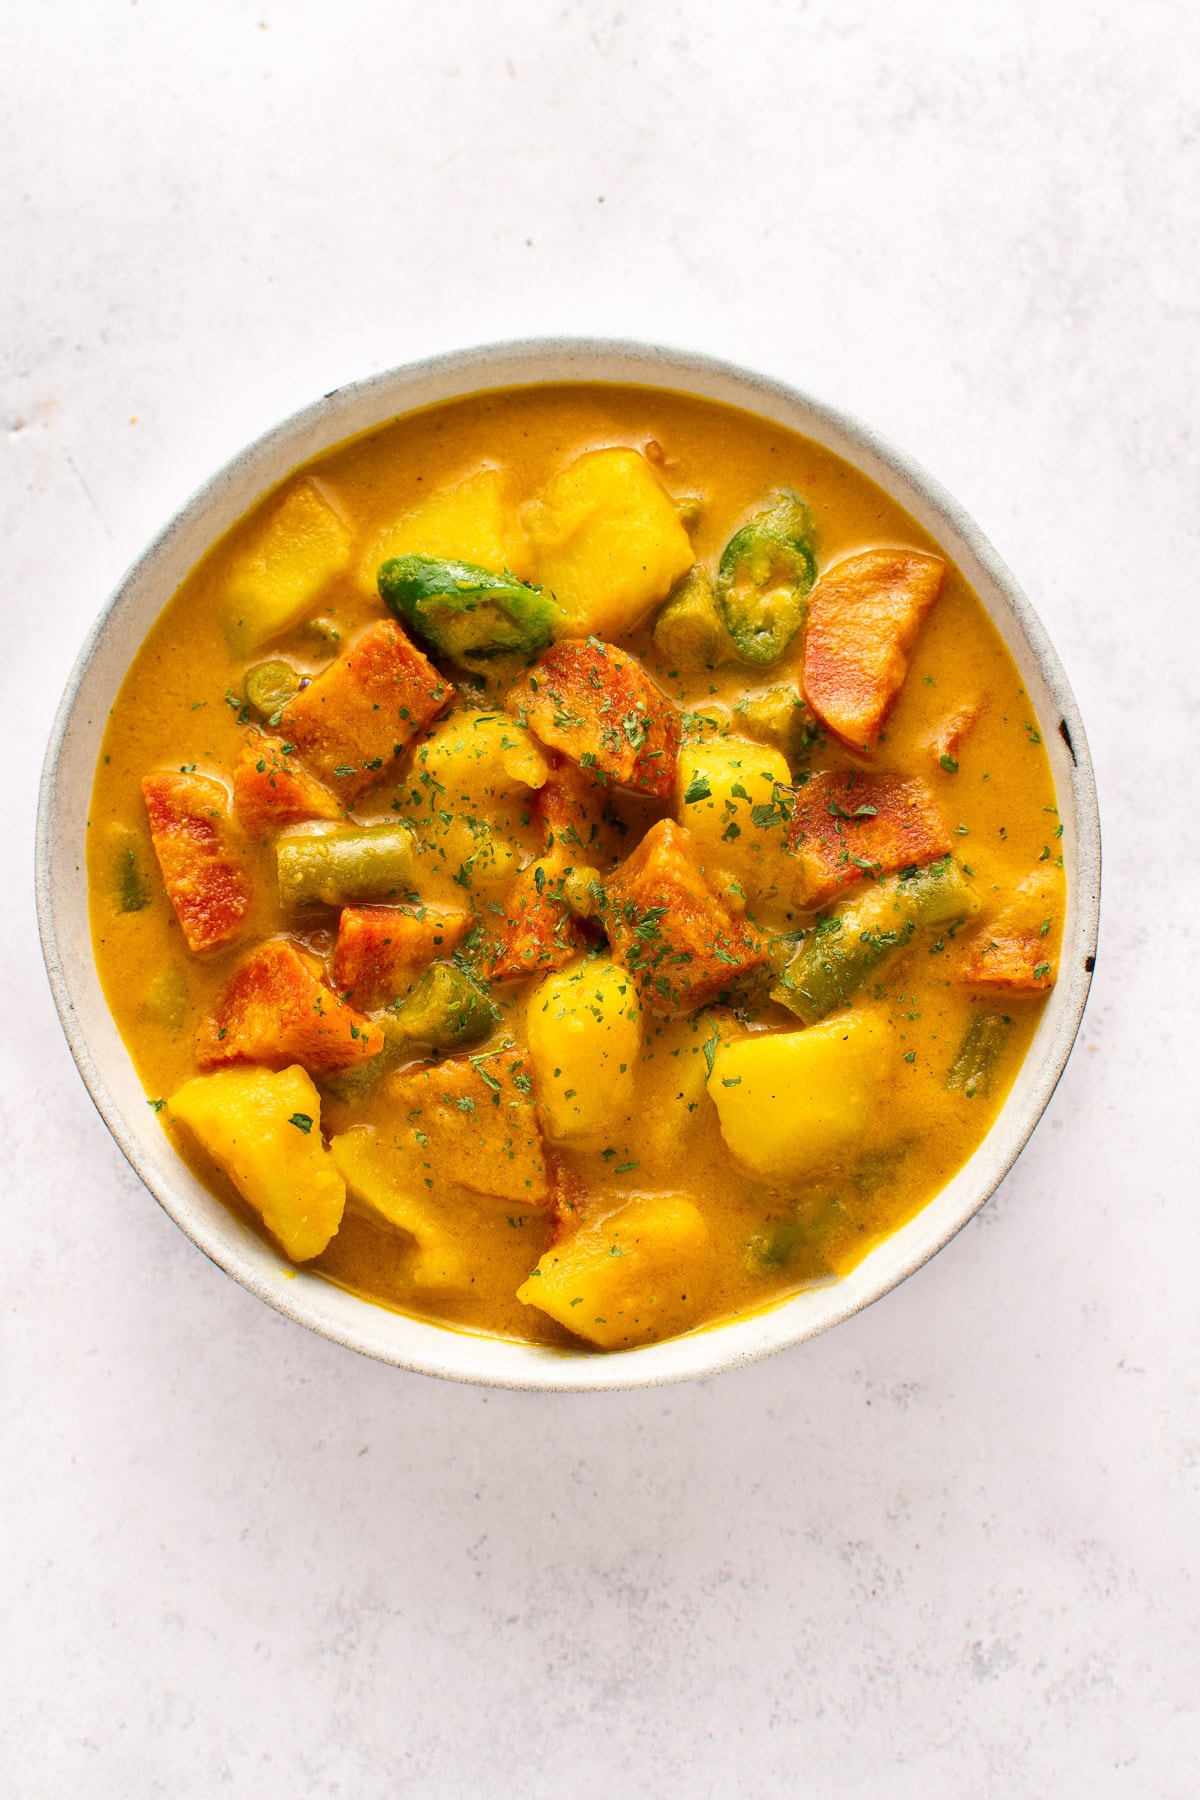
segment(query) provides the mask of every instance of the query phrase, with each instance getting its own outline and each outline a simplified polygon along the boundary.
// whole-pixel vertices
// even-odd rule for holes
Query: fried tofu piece
[[[564,869],[559,864],[539,862],[520,872],[505,897],[503,916],[495,925],[486,969],[488,980],[502,981],[560,969],[577,955],[585,940],[571,912],[569,898],[564,886]]]
[[[912,866],[923,867],[951,851],[951,838],[935,802],[922,782],[894,775],[825,770],[797,789],[788,833],[788,849],[802,868],[802,905],[819,908],[843,889],[867,876],[879,879]]]
[[[291,701],[279,719],[282,734],[323,778],[332,782],[340,799],[353,800],[388,771],[419,731],[450,705],[455,691],[394,621],[385,619],[370,627]]]
[[[141,783],[152,839],[166,891],[190,949],[198,953],[228,942],[237,936],[253,901],[249,875],[231,837],[227,789],[218,780],[182,771],[149,775]]]
[[[555,766],[536,797],[535,809],[545,829],[548,849],[560,848],[568,853],[593,854],[600,848],[602,853],[607,834],[605,816],[606,788],[585,770],[565,758],[557,757]]]
[[[964,946],[963,959],[957,971],[957,980],[985,990],[1020,992],[1043,992],[1053,986],[1055,977],[1053,951],[1058,943],[1063,900],[1063,878],[1057,871],[1044,864],[1019,883],[1001,912]]]
[[[486,1195],[541,1206],[550,1200],[550,1184],[543,1143],[535,1112],[528,1059],[510,1048],[463,1058],[449,1058],[435,1066],[401,1072],[387,1078],[384,1094],[391,1110],[396,1145],[411,1151],[427,1185],[456,1183]]]
[[[940,768],[950,774],[957,773],[959,755],[962,745],[986,710],[987,701],[981,699],[969,703],[943,719],[929,742],[930,755]]]
[[[234,808],[246,831],[257,838],[292,824],[315,819],[336,820],[344,814],[334,795],[298,764],[294,755],[285,752],[284,740],[255,734],[249,737],[233,773]]]
[[[736,916],[701,873],[691,833],[667,818],[653,825],[631,856],[616,870],[604,889],[599,912],[615,955],[635,980],[643,1003],[654,1013],[668,1015],[688,1012],[712,1002],[735,981],[764,965],[768,948],[759,933],[742,918]]]
[[[505,704],[540,740],[611,784],[661,799],[669,798],[675,784],[681,725],[677,709],[655,685],[636,658],[614,646],[590,639],[567,639],[549,647],[527,673],[515,681]]]
[[[352,1008],[319,979],[295,945],[286,938],[273,938],[259,945],[241,962],[220,998],[214,1013],[200,1026],[195,1057],[200,1068],[209,1069],[228,1064],[252,1062],[277,1070],[296,1062],[312,1072],[335,1073],[349,1069],[380,1052],[385,1041],[381,1029]]]
[[[1047,956],[1044,940],[1036,931],[988,936],[978,939],[959,972],[959,979],[972,986],[995,990],[1036,992],[1048,990],[1054,983],[1053,963]]]
[[[372,1007],[401,993],[432,961],[450,956],[472,924],[469,915],[462,910],[408,904],[399,906],[344,907],[340,915],[333,964],[334,983],[347,999],[353,997],[360,1007]]]
[[[910,653],[922,622],[940,595],[946,566],[940,559],[910,551],[879,549],[846,558],[821,577],[809,598],[803,669],[804,696],[825,725],[853,749],[868,755],[876,744],[884,721],[904,684]]]

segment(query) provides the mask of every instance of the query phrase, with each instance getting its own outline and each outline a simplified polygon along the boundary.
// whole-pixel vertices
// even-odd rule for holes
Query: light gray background
[[[1197,1485],[1196,881],[1198,20],[1194,6],[918,0],[632,3],[68,0],[10,8],[3,57],[3,716],[6,724],[3,1099],[3,1667],[0,1671],[0,1792],[6,1797],[355,1796],[929,1800],[1196,1795]],[[738,358],[857,410],[925,462],[973,512],[1030,590],[1074,680],[1097,758],[1108,859],[1100,963],[1082,1041],[1046,1119],[996,1200],[923,1274],[824,1340],[713,1383],[626,1398],[493,1395],[393,1373],[306,1335],[243,1294],[184,1241],[120,1161],[72,1069],[39,967],[29,873],[37,767],[57,699],[83,633],[129,559],[213,466],[278,417],[344,380],[442,347],[545,330],[645,335]]]

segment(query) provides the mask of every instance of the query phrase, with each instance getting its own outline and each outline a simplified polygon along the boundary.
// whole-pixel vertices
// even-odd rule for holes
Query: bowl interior
[[[826,1329],[889,1290],[934,1254],[984,1203],[1013,1162],[1044,1109],[1070,1053],[1086,1000],[1096,944],[1099,890],[1099,830],[1093,779],[1082,723],[1059,661],[1035,613],[987,541],[938,484],[867,427],[794,390],[706,357],[624,343],[549,340],[486,347],[412,365],[333,392],[249,446],[196,494],[126,575],[83,647],[59,712],[46,761],[40,805],[37,871],[39,917],[48,972],[68,1041],[95,1103],[132,1166],[182,1230],[228,1273],[276,1309],[338,1342],[398,1366],[460,1380],[523,1388],[606,1389],[650,1385],[708,1375],[761,1357]],[[92,782],[104,726],[130,661],[157,614],[202,554],[267,490],[316,453],[400,414],[484,389],[573,380],[619,382],[673,389],[743,408],[817,441],[864,471],[928,529],[971,582],[1020,670],[1049,753],[1059,797],[1068,898],[1060,975],[1013,1089],[987,1138],[938,1196],[842,1280],[802,1292],[758,1314],[641,1349],[606,1355],[507,1342],[426,1323],[359,1299],[318,1276],[289,1266],[201,1185],[175,1154],[157,1122],[104,1000],[91,951],[83,848]]]

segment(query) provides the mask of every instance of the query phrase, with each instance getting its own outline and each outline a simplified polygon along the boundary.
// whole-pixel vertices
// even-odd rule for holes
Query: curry
[[[1046,751],[1016,669],[978,599],[935,541],[863,474],[818,445],[743,412],[664,391],[579,384],[492,392],[397,419],[300,467],[214,546],[166,606],[134,660],[108,723],[90,811],[88,862],[95,954],[109,1004],[163,1128],[197,1175],[285,1256],[376,1302],[458,1328],[613,1352],[761,1309],[810,1284],[837,1280],[933,1197],[983,1140],[1025,1055],[1056,972],[1064,905],[1060,823]]]

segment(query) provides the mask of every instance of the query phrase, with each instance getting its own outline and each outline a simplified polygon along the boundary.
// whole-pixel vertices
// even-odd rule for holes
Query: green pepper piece
[[[951,1090],[960,1091],[968,1098],[973,1098],[977,1092],[986,1094],[990,1089],[997,1065],[1011,1034],[1013,1021],[1008,1015],[986,1012],[973,1019],[947,1075],[946,1084]]]
[[[392,824],[369,827],[340,827],[318,832],[300,832],[280,836],[276,845],[280,905],[287,911],[314,905],[338,906],[351,901],[378,901],[409,892],[412,884],[414,837],[408,825]]]
[[[794,769],[807,766],[813,750],[823,741],[824,734],[818,721],[794,686],[776,686],[759,695],[747,697],[735,706],[734,711],[743,729],[753,738],[780,750]]]
[[[701,565],[695,564],[676,585],[658,613],[652,631],[654,645],[669,663],[714,668],[734,658],[734,648],[717,607],[711,578]]]
[[[472,564],[413,554],[390,559],[381,565],[377,578],[380,595],[398,619],[435,648],[454,659],[491,657],[507,653],[531,654],[543,648],[565,616],[558,604],[539,590],[522,583],[508,573],[498,574]]]
[[[118,832],[113,851],[112,869],[113,881],[113,898],[116,911],[124,914],[143,910],[151,899],[150,887],[139,858],[132,833]]]
[[[449,1049],[481,1040],[491,1031],[499,1016],[485,989],[455,963],[439,962],[431,965],[412,991],[396,1010],[396,1022],[409,1040],[428,1044],[437,1049]]]
[[[409,1038],[390,1015],[385,1013],[372,1020],[383,1032],[384,1044],[377,1054],[339,1073],[319,1076],[319,1085],[331,1095],[347,1104],[358,1105],[366,1100],[384,1075],[392,1072],[412,1054]]]
[[[146,1014],[152,1022],[174,1033],[178,1032],[186,1021],[190,1008],[190,994],[186,976],[177,963],[171,962],[162,967],[152,980],[147,991],[144,1005]]]
[[[290,665],[280,660],[270,660],[254,666],[247,672],[244,683],[246,698],[265,721],[276,723],[280,714],[300,690],[301,678]]]
[[[938,862],[880,882],[840,912],[820,920],[771,991],[771,998],[789,1009],[810,1025],[848,1002],[876,969],[912,940],[917,931],[959,923],[974,907],[974,896],[959,866],[949,856]]]
[[[817,575],[808,507],[793,491],[784,489],[772,495],[765,506],[733,535],[721,556],[716,589],[717,603],[738,654],[749,663],[773,663],[788,647],[804,625],[808,596]]]

